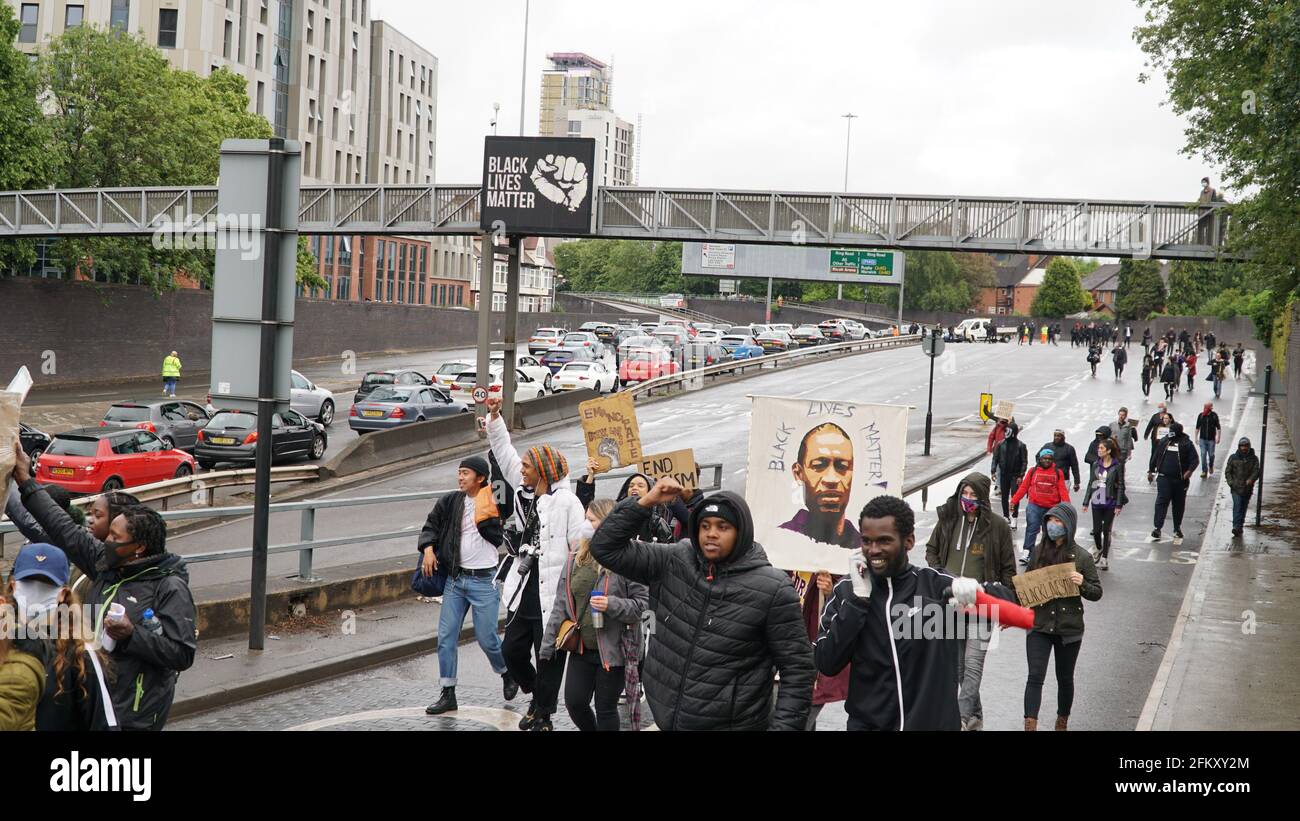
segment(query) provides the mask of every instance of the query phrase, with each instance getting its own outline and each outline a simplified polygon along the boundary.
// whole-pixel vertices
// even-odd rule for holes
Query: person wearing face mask
[[[864,547],[852,553],[849,573],[837,585],[822,615],[821,629],[813,651],[818,672],[833,676],[848,666],[850,681],[846,706],[848,730],[953,731],[963,729],[957,679],[965,630],[949,630],[947,624],[962,625],[948,609],[952,603],[964,608],[975,604],[979,590],[1014,603],[1014,594],[998,582],[982,584],[976,579],[956,577],[932,567],[914,567],[907,559],[915,540],[913,510],[899,497],[880,495],[867,502],[858,519]],[[944,618],[944,628],[937,630],[926,619]]]
[[[1001,490],[1000,495],[1003,515],[1014,530],[1018,519],[1018,509],[1010,507],[1010,500],[1015,488],[1019,487],[1028,466],[1027,449],[1024,443],[1019,438],[1019,427],[1013,421],[1008,426],[1005,439],[994,449],[990,472],[996,479]]]
[[[1171,421],[1168,434],[1154,450],[1149,463],[1148,482],[1156,482],[1158,493],[1154,511],[1154,529],[1151,535],[1153,539],[1159,540],[1169,507],[1172,502],[1175,539],[1184,539],[1181,527],[1188,487],[1198,463],[1195,447],[1179,422]]]
[[[541,642],[545,627],[542,601],[549,605],[554,601],[560,576],[568,556],[579,548],[586,520],[584,507],[570,486],[568,462],[559,451],[548,445],[533,447],[521,457],[500,414],[501,398],[491,396],[485,404],[489,412],[487,427],[489,445],[506,481],[517,490],[516,516],[520,518],[523,537],[517,556],[510,557],[501,595],[513,617],[507,623],[506,644],[524,648],[535,646],[539,661],[535,672],[525,653],[518,649],[507,660],[512,677],[525,692],[532,691],[532,701],[518,728],[527,731],[552,731],[551,716],[556,713],[566,654],[558,651],[549,662],[540,659]],[[532,496],[525,506],[524,492]]]
[[[49,642],[22,631],[0,630],[0,732],[31,731],[35,729],[37,710],[47,683],[47,664],[52,652]],[[41,596],[35,591],[24,587],[20,596],[16,594],[16,586],[33,583],[30,567],[20,569],[16,560],[13,577],[24,575],[24,579],[13,582],[6,588],[0,588],[0,622],[16,625],[20,621],[26,621],[18,613],[26,613],[32,604],[40,604],[32,600]]]
[[[811,706],[815,671],[797,596],[786,573],[771,566],[762,547],[753,540],[753,519],[743,497],[725,490],[711,496],[692,513],[688,524],[689,537],[669,546],[634,539],[653,507],[683,493],[675,479],[661,478],[647,495],[619,503],[596,531],[589,548],[598,564],[648,588],[655,615],[655,633],[643,671],[646,696],[658,727],[663,730],[804,730]],[[774,674],[781,678],[773,711]]]
[[[1015,506],[1028,495],[1029,501],[1026,511],[1026,531],[1022,550],[1024,554],[1020,564],[1029,564],[1033,548],[1047,510],[1060,503],[1069,501],[1069,492],[1064,474],[1054,461],[1054,451],[1048,447],[1043,447],[1038,454],[1037,464],[1028,471],[1011,501]]]
[[[929,566],[956,578],[972,579],[983,584],[995,583],[1011,588],[1016,571],[1016,556],[1008,523],[992,513],[989,498],[989,479],[981,473],[972,472],[962,482],[949,500],[937,510],[938,521],[926,545],[926,561]],[[978,731],[983,728],[982,705],[979,694],[988,642],[976,629],[983,628],[986,634],[989,625],[972,616],[966,619],[967,636],[959,640],[957,672],[962,730]]]
[[[633,696],[639,683],[635,674],[641,647],[641,615],[648,603],[648,588],[600,566],[591,555],[590,541],[598,527],[614,508],[613,500],[594,500],[588,507],[583,539],[578,550],[567,559],[542,643],[542,656],[549,661],[557,651],[557,639],[563,642],[569,632],[567,672],[565,680],[565,707],[580,731],[618,731],[620,726],[618,711],[619,694],[629,690],[629,704],[638,712]],[[634,716],[633,729],[639,729],[639,716]]]
[[[30,637],[39,637],[46,642],[46,685],[36,711],[35,729],[39,731],[98,731],[119,729],[108,688],[107,659],[85,641],[82,605],[69,588],[69,562],[64,552],[51,544],[28,544],[16,557],[7,597]]]
[[[1067,731],[1074,695],[1074,673],[1084,633],[1083,600],[1098,601],[1102,595],[1100,579],[1090,554],[1076,544],[1077,514],[1070,504],[1060,504],[1048,511],[1044,538],[1028,570],[1032,571],[1070,562],[1075,568],[1069,580],[1080,589],[1078,595],[1055,599],[1034,607],[1034,628],[1026,638],[1026,653],[1029,672],[1024,695],[1024,730],[1037,731],[1039,710],[1049,659],[1054,652],[1058,697],[1056,731]]]
[[[166,525],[156,511],[142,506],[128,506],[112,519],[104,541],[74,523],[30,477],[30,460],[17,448],[13,478],[19,482],[23,504],[91,584],[84,599],[96,615],[92,635],[113,640],[110,658],[114,675],[110,696],[119,722],[123,730],[161,730],[167,721],[179,674],[192,666],[197,645],[196,612],[184,559],[166,551]],[[112,604],[121,605],[125,612],[117,617],[110,612]]]
[[[1239,441],[1238,448],[1229,458],[1225,467],[1225,479],[1230,489],[1233,502],[1233,537],[1242,537],[1246,514],[1260,473],[1260,463],[1249,438],[1242,437]]]

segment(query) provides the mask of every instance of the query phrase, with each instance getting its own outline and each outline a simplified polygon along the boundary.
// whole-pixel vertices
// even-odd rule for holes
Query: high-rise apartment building
[[[624,186],[635,185],[636,128],[616,115],[612,106],[613,67],[583,53],[563,52],[548,55],[549,67],[543,72],[539,129],[540,136],[593,138],[597,143],[597,167],[592,176],[600,186]]]

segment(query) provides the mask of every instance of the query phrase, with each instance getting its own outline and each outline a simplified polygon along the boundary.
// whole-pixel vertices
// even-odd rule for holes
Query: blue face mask
[[[1047,532],[1050,539],[1054,540],[1058,540],[1064,537],[1066,534],[1067,529],[1064,525],[1058,522],[1051,522],[1047,524]]]

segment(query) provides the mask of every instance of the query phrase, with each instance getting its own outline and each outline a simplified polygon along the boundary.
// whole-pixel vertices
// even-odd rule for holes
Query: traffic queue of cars
[[[99,425],[51,435],[23,423],[20,430],[21,445],[36,463],[36,479],[82,494],[105,492],[188,476],[220,465],[251,466],[256,462],[258,414],[224,407],[209,394],[206,404],[171,398],[116,402],[109,407]],[[666,318],[661,322],[586,323],[576,331],[552,327],[538,328],[516,360],[517,399],[526,400],[561,391],[587,389],[604,395],[626,386],[724,362],[757,358],[772,353],[866,336],[868,332],[858,323],[838,319],[815,326],[766,325],[716,326]],[[418,368],[390,368],[364,373],[347,416],[349,428],[360,434],[471,412],[477,375],[474,362],[445,362],[429,377]],[[323,459],[337,406],[335,395],[295,371],[291,373],[291,407],[272,416],[273,462]],[[505,352],[492,352],[490,393],[501,393]]]

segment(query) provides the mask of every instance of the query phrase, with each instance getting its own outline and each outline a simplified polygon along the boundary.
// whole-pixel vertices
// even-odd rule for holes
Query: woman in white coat
[[[507,624],[502,648],[510,675],[524,692],[532,694],[532,702],[520,725],[521,730],[551,731],[551,716],[555,713],[567,655],[558,651],[552,659],[541,661],[540,648],[545,625],[543,614],[549,612],[570,553],[577,550],[585,537],[590,535],[583,506],[571,488],[567,460],[548,444],[529,449],[522,457],[513,445],[505,421],[500,417],[501,399],[493,397],[488,400],[488,442],[505,480],[517,489],[515,511],[522,538],[520,547],[504,577],[502,598],[507,604]],[[534,669],[533,658],[539,659]]]

